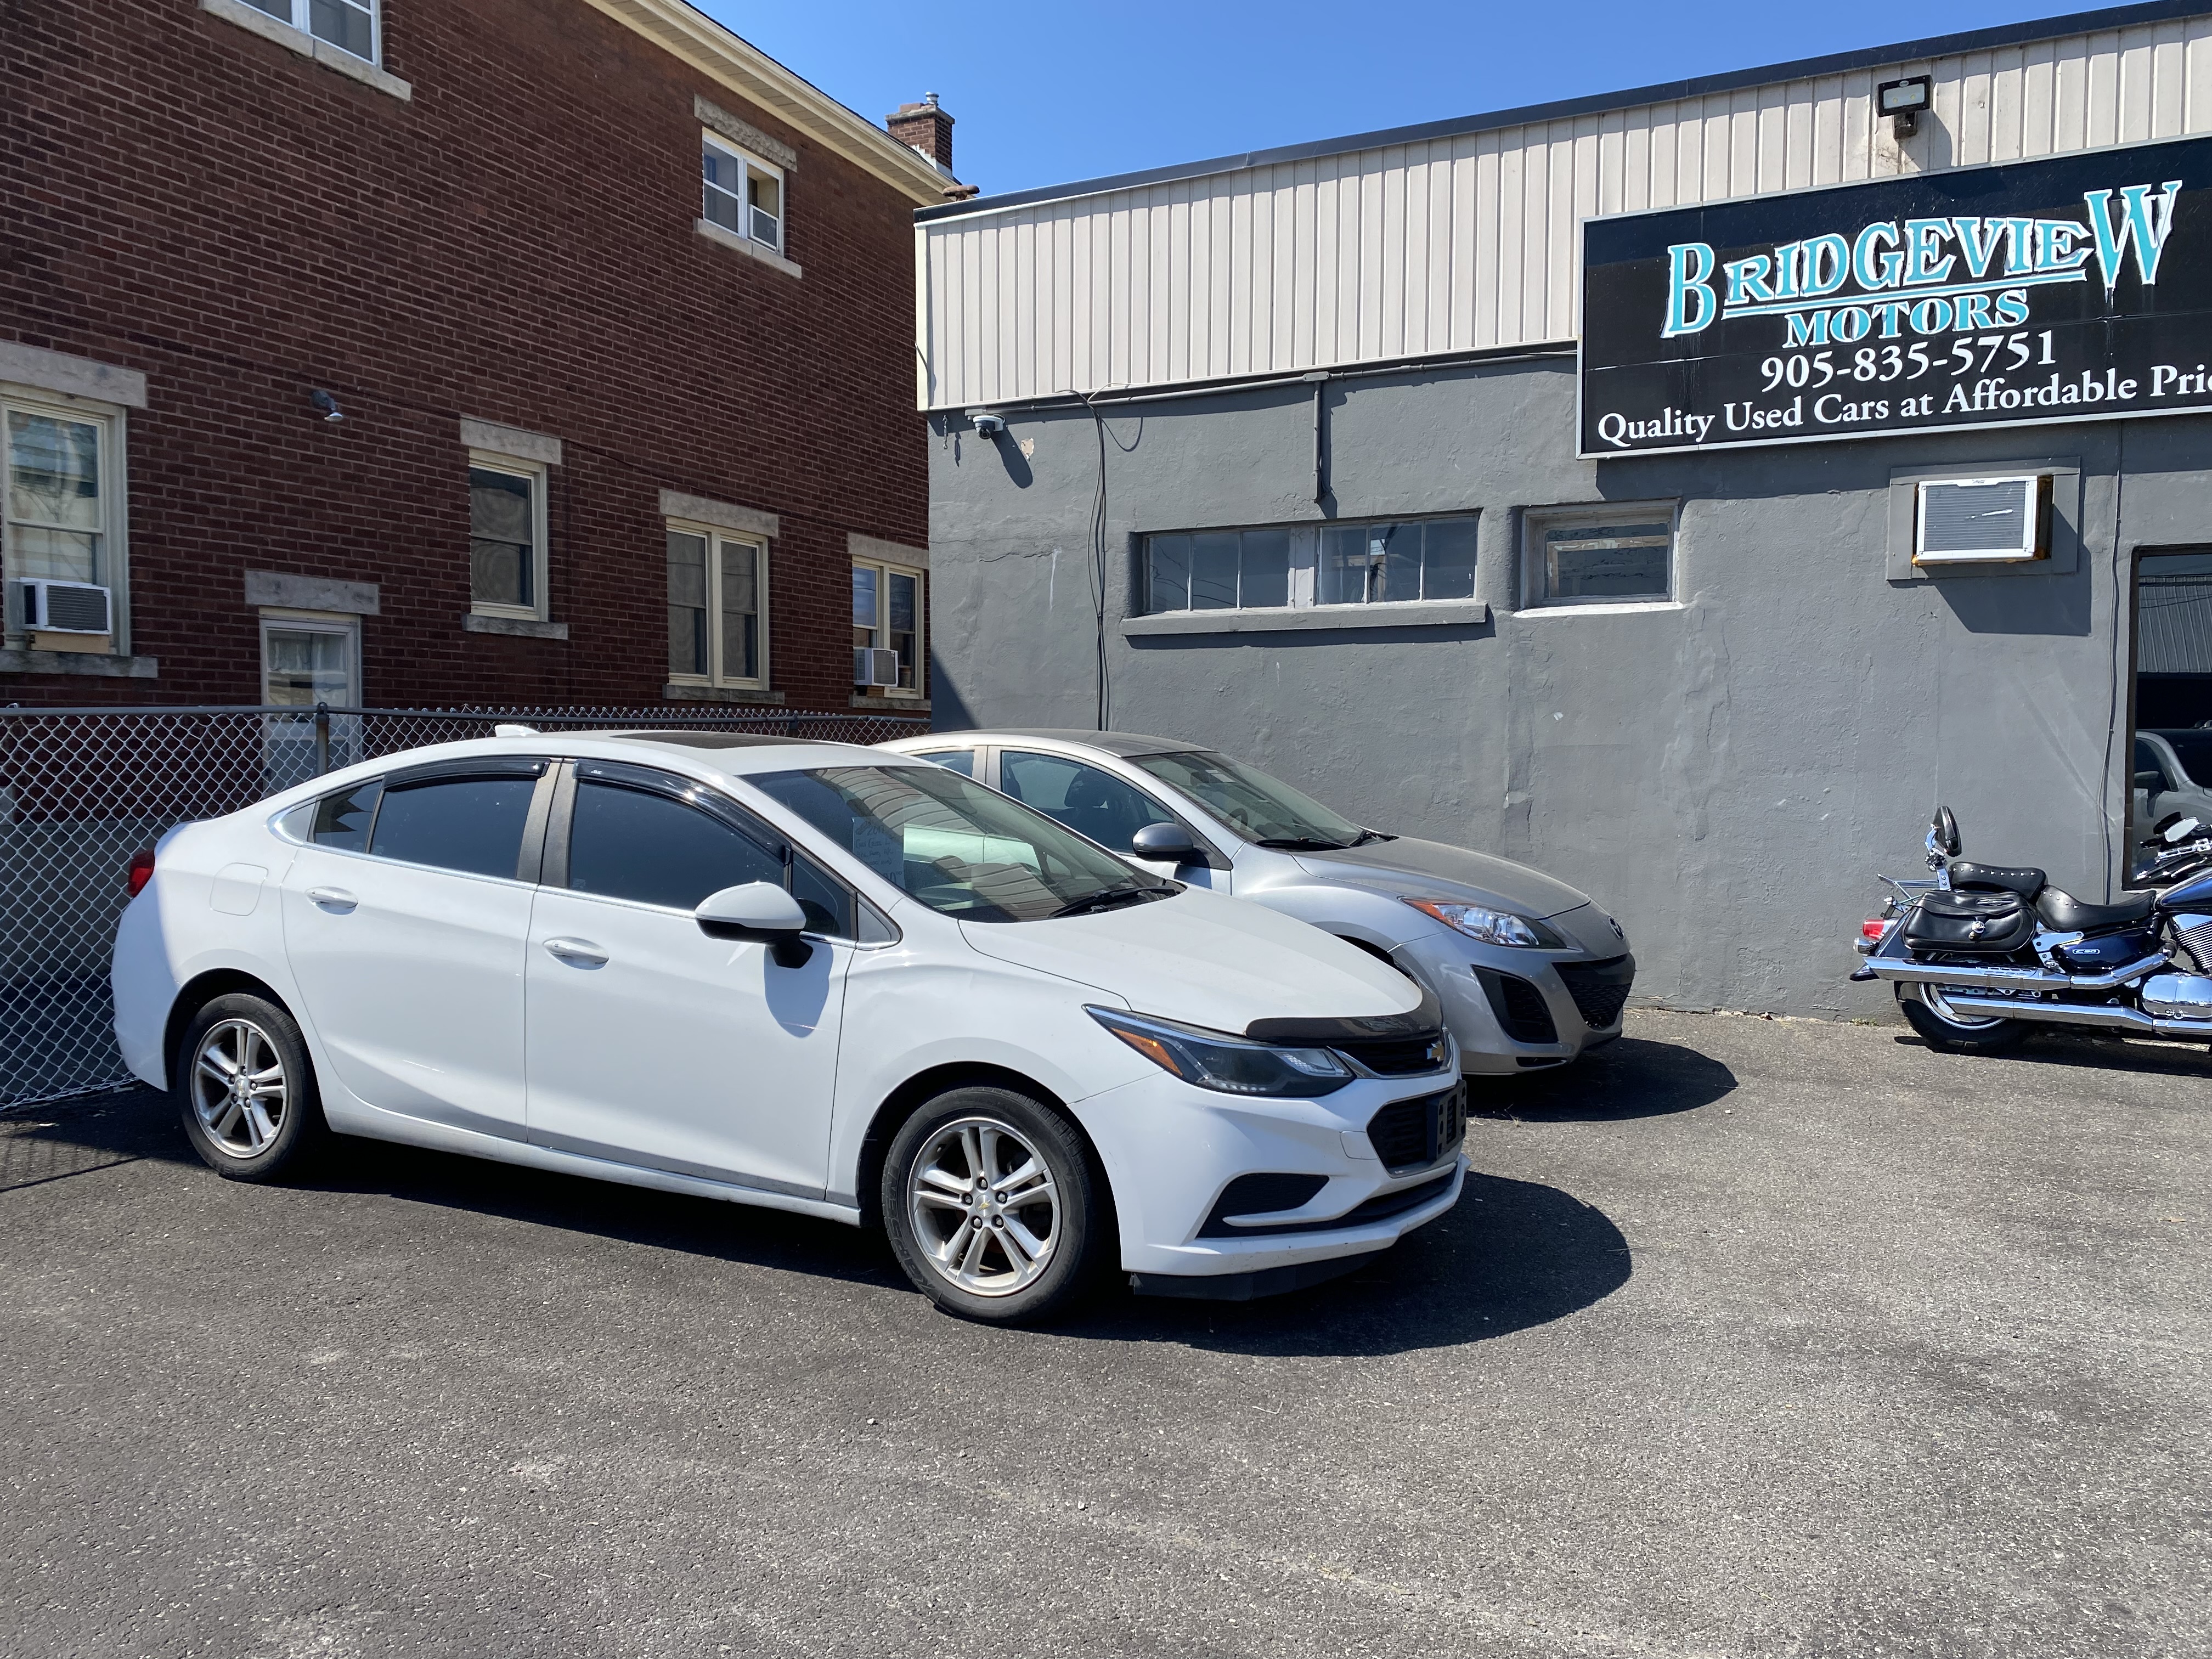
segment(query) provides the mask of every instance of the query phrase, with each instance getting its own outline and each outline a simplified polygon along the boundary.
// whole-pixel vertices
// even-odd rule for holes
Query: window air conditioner
[[[46,579],[18,579],[9,581],[11,623],[21,630],[100,635],[112,634],[111,590],[102,586]]]
[[[899,655],[896,650],[861,647],[854,647],[854,684],[873,688],[895,688],[899,681]]]
[[[1917,484],[1914,563],[1920,565],[2032,560],[2048,556],[2051,482],[2048,474],[1920,481]]]

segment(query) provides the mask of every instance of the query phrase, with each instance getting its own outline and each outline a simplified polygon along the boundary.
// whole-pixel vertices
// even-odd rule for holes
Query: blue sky
[[[1862,0],[1849,8],[1765,3],[1625,3],[1623,0],[1467,4],[1409,0],[1378,4],[1193,0],[1182,3],[950,4],[888,0],[693,0],[704,10],[871,120],[933,89],[957,118],[955,170],[993,193],[1999,24],[2061,11],[2001,0]]]

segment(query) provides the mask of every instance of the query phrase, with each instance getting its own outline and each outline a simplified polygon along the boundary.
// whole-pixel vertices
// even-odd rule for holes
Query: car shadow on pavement
[[[1555,1187],[1471,1171],[1456,1208],[1344,1278],[1297,1291],[1243,1304],[1138,1297],[1113,1285],[1051,1328],[1064,1338],[1171,1343],[1255,1355],[1364,1356],[1456,1346],[1548,1323],[1590,1306],[1625,1284],[1632,1273],[1627,1241],[1607,1215]],[[577,1235],[912,1293],[880,1236],[832,1222],[357,1138],[343,1138],[289,1189],[380,1197],[515,1220]],[[147,1161],[179,1166],[179,1178],[226,1186],[191,1153],[165,1097],[143,1090],[0,1121],[0,1192]],[[1638,1043],[1661,1056],[1686,1053],[1665,1044]],[[251,1209],[253,1188],[231,1188]]]
[[[1605,1213],[1551,1186],[1470,1172],[1456,1208],[1342,1279],[1299,1291],[1242,1304],[1109,1296],[1054,1328],[1065,1334],[1121,1340],[1159,1341],[1260,1356],[1371,1356],[1463,1345],[1555,1322],[1597,1303],[1628,1281],[1632,1268],[1627,1241]]]
[[[1717,1101],[1736,1087],[1735,1073],[1723,1062],[1680,1044],[1622,1036],[1566,1066],[1517,1076],[1469,1078],[1469,1109],[1472,1115],[1553,1122],[1623,1121],[1692,1111]]]

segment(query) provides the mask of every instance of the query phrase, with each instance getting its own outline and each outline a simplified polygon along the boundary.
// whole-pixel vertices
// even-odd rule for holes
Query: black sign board
[[[2212,409],[2212,139],[2192,139],[1942,173],[1584,222],[1579,453],[1595,456],[1854,437],[1910,431],[2169,414]]]

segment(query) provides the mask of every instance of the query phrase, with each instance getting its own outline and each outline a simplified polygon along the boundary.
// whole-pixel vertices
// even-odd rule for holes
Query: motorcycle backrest
[[[1955,817],[1948,806],[1939,805],[1931,823],[1930,841],[1933,847],[1950,857],[1957,857],[1962,850],[1962,841]]]

